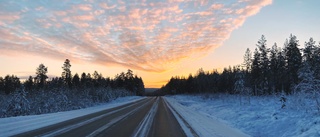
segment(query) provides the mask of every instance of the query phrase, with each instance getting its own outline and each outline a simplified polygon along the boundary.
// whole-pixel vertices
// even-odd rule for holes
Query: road
[[[139,101],[114,108],[98,112],[88,115],[76,118],[56,124],[45,127],[16,135],[17,137],[24,136],[22,137],[29,136],[75,136],[79,137],[83,136],[90,137],[103,137],[107,136],[114,137],[112,136],[121,137],[139,137],[143,136],[154,137],[181,137],[186,136],[179,123],[165,101],[162,97],[149,97]]]

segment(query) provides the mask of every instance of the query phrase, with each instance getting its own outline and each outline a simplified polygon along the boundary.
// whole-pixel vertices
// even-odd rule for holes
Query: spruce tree
[[[62,78],[67,86],[69,86],[70,89],[72,86],[72,76],[70,68],[71,68],[70,60],[68,59],[66,59],[62,67],[63,71],[62,74]]]
[[[254,95],[257,95],[258,93],[259,88],[260,90],[260,79],[261,75],[260,62],[260,53],[259,53],[257,48],[256,48],[254,53],[253,62],[252,60],[252,65],[251,70],[252,68],[251,75],[251,83],[253,83],[253,89]]]
[[[277,91],[276,87],[276,84],[280,83],[279,82],[279,76],[278,78],[279,72],[278,73],[279,69],[278,54],[278,51],[279,53],[278,49],[276,42],[272,47],[270,51],[270,62],[269,66],[270,70],[270,74],[269,78],[270,76],[269,82],[271,83],[269,83],[271,87],[271,89],[273,92]]]
[[[266,46],[267,44],[267,40],[266,40],[264,35],[262,35],[258,42],[258,44],[256,46],[258,47],[260,54],[259,63],[259,67],[261,71],[260,71],[261,73],[260,78],[259,78],[261,83],[260,84],[262,89],[261,89],[263,93],[261,94],[265,94],[270,91],[269,88],[269,63],[268,54],[268,50]]]
[[[287,93],[291,94],[291,88],[297,84],[299,83],[298,72],[299,68],[300,69],[302,61],[302,58],[301,53],[298,47],[299,46],[298,42],[297,37],[291,34],[290,36],[288,45],[286,47],[286,55],[287,73],[287,79],[289,83],[286,85],[286,89]]]
[[[245,69],[247,72],[251,72],[252,57],[252,54],[249,48],[247,48],[244,56],[244,60],[243,64],[245,68]]]

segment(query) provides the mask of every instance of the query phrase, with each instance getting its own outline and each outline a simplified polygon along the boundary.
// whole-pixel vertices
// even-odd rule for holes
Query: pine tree
[[[46,79],[48,78],[47,74],[48,70],[48,68],[43,65],[45,64],[40,64],[38,68],[36,70],[36,75],[35,80],[39,88],[43,88],[46,83]]]
[[[70,89],[72,86],[72,76],[70,68],[71,68],[70,60],[68,59],[66,59],[62,67],[63,71],[62,73],[62,77],[65,82],[65,84],[69,86]]]

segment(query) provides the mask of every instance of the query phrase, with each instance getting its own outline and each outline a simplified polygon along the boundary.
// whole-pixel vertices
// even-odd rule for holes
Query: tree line
[[[283,93],[292,94],[300,83],[307,79],[320,80],[320,45],[318,44],[311,38],[305,43],[303,48],[300,48],[299,42],[296,36],[291,34],[289,38],[285,42],[283,47],[279,47],[275,42],[270,49],[267,45],[267,41],[264,35],[259,39],[253,52],[248,48],[245,52],[244,61],[241,65],[237,65],[232,67],[224,68],[222,72],[215,70],[211,71],[211,72],[200,69],[194,77],[191,73],[188,77],[172,77],[167,84],[157,91],[158,94],[170,94],[193,93],[201,93],[205,92],[218,93],[242,94],[255,95],[263,95]]]
[[[55,77],[48,81],[49,77],[47,76],[48,68],[44,64],[40,64],[36,69],[36,77],[29,76],[29,78],[22,83],[18,77],[14,75],[8,75],[4,77],[5,78],[0,77],[0,93],[8,95],[21,90],[25,90],[27,92],[31,94],[35,94],[41,90],[55,89],[62,90],[66,90],[64,89],[75,91],[75,92],[81,90],[95,88],[105,88],[120,89],[124,89],[128,91],[134,95],[144,95],[144,84],[142,78],[137,76],[133,74],[133,71],[129,69],[126,73],[122,72],[116,75],[114,79],[107,77],[103,77],[102,74],[96,71],[92,74],[83,72],[81,75],[77,74],[72,75],[71,70],[71,64],[69,59],[66,59],[62,67],[62,72],[61,77]]]
[[[127,72],[122,72],[118,74],[112,79],[108,77],[103,77],[102,74],[96,71],[92,74],[83,72],[80,76],[77,72],[74,76],[71,71],[71,65],[70,60],[66,59],[62,67],[61,77],[57,77],[49,79],[47,74],[49,69],[44,64],[40,64],[36,69],[35,77],[29,76],[29,78],[22,83],[16,75],[8,75],[3,78],[0,76],[0,117],[6,117],[26,115],[32,115],[50,113],[84,108],[111,101],[119,97],[134,95],[144,95],[144,84],[142,78],[134,75],[132,70],[129,69]]]

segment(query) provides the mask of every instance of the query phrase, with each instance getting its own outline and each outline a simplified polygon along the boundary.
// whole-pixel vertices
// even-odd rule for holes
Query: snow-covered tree
[[[307,62],[306,61],[303,65],[303,66],[299,71],[299,77],[301,80],[301,82],[294,87],[295,94],[298,94],[297,105],[300,105],[302,109],[304,107],[310,108],[309,107],[311,106],[307,106],[307,100],[310,99],[314,100],[314,105],[319,112],[320,112],[320,80],[315,78],[314,73],[315,72],[311,69],[311,65]]]
[[[244,60],[243,64],[247,72],[251,72],[252,57],[252,54],[249,48],[247,48],[244,56]]]

